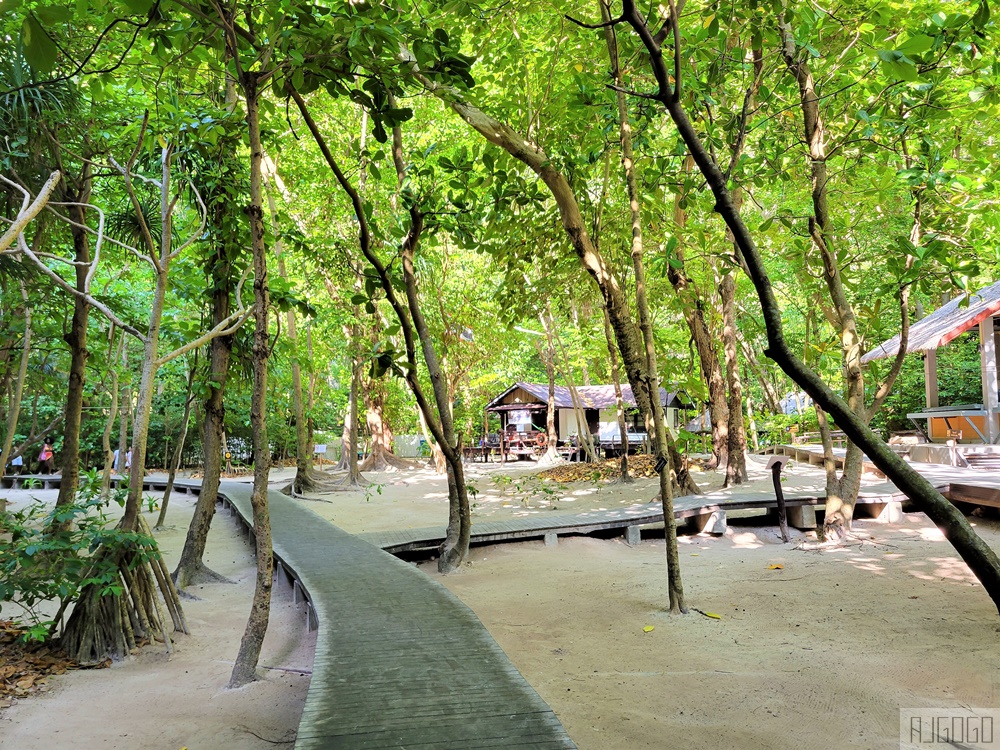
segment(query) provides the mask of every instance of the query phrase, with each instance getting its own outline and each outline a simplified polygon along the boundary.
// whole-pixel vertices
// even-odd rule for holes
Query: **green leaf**
[[[147,15],[150,9],[153,5],[153,0],[124,0],[125,4],[132,13],[136,15]]]
[[[895,51],[905,55],[918,55],[930,50],[935,40],[931,37],[923,34],[919,34],[912,37],[897,47]]]
[[[53,42],[39,23],[33,16],[29,15],[25,20],[22,27],[22,41],[24,55],[31,67],[37,72],[46,73],[52,70],[56,62],[58,50]]]

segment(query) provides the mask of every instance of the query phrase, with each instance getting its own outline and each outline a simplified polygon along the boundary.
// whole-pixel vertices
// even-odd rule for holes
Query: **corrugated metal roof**
[[[597,385],[595,386],[578,386],[576,390],[585,409],[604,409],[613,408],[616,404],[614,385]],[[504,398],[519,387],[543,403],[547,403],[548,395],[548,384],[525,383],[519,381],[490,401],[486,408],[488,410],[500,405]],[[573,408],[569,387],[556,385],[554,390],[556,408]],[[679,393],[669,393],[661,387],[660,392],[661,403],[673,405],[675,401],[682,403]],[[631,407],[637,407],[630,385],[625,384],[621,385],[623,401]]]
[[[962,306],[966,296],[965,294],[949,302],[922,319],[911,325],[906,352],[931,351],[946,345],[960,335],[975,327],[986,318],[1000,312],[1000,280],[992,285],[973,293],[969,299],[967,306]],[[900,337],[897,335],[874,348],[862,357],[862,362],[867,363],[881,358],[895,357],[899,350]]]

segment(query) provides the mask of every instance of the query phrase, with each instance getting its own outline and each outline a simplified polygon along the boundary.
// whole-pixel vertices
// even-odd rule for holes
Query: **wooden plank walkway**
[[[630,529],[664,522],[659,501],[612,510],[597,510],[575,513],[541,512],[528,516],[500,521],[473,521],[471,540],[474,544],[499,543],[573,534],[587,534],[602,530],[618,530],[627,534]],[[748,490],[737,488],[703,495],[676,497],[674,505],[677,521],[704,519],[714,513],[745,509],[776,509],[777,502],[772,490]],[[392,554],[439,547],[445,539],[446,526],[437,526],[362,533],[356,536]],[[900,502],[905,498],[888,482],[874,487],[864,488],[858,497],[858,505],[881,506],[890,502]],[[792,492],[785,493],[785,504],[790,507],[822,505],[826,496],[813,492]]]
[[[284,574],[306,599],[308,628],[319,628],[311,680],[294,747],[300,750],[471,750],[502,747],[517,750],[572,750],[576,747],[551,709],[521,675],[473,612],[447,589],[412,566],[342,530],[283,494],[268,492],[277,578]],[[251,485],[230,481],[220,484],[219,500],[252,532]],[[173,490],[181,494],[200,494],[200,482],[179,479]],[[165,490],[166,480],[146,479],[144,490]],[[46,489],[57,488],[61,477],[48,474]]]
[[[575,747],[551,709],[527,683],[472,612],[448,590],[412,566],[348,534],[286,496],[272,491],[269,496],[275,555],[280,565],[294,576],[308,598],[319,628],[312,678],[298,732],[295,748],[371,749],[382,748],[432,749],[517,748],[544,750]],[[250,487],[246,483],[224,482],[219,492],[245,522],[251,518]]]

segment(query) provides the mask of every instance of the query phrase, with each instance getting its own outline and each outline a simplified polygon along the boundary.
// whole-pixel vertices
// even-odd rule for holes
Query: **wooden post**
[[[997,371],[996,340],[994,335],[993,316],[982,321],[979,325],[982,377],[983,407],[987,414],[986,419],[985,432],[988,443],[995,444],[1000,436],[1000,425],[997,420],[998,408],[998,380]]]
[[[780,473],[790,457],[774,455],[768,461],[767,467],[771,469],[773,483],[777,504],[779,527],[783,542],[787,543],[790,539],[788,529],[787,512],[781,484]]]
[[[924,360],[925,390],[926,404],[927,408],[934,408],[939,406],[939,395],[937,375],[937,353],[935,349],[926,352]]]

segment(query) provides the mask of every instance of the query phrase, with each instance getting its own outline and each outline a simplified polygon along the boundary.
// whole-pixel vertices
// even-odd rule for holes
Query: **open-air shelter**
[[[923,352],[924,358],[926,409],[906,415],[920,428],[920,422],[926,421],[926,435],[933,443],[954,439],[964,442],[980,442],[992,445],[1000,442],[1000,407],[998,403],[998,360],[997,327],[1000,314],[1000,281],[972,294],[958,297],[911,325],[905,353]],[[963,334],[978,327],[982,380],[982,404],[940,405],[937,375],[937,350]],[[863,363],[896,356],[900,348],[900,336],[897,335],[874,348],[861,359]]]
[[[569,387],[556,385],[555,390],[556,428],[559,442],[567,441],[572,435],[580,435],[585,428],[589,433],[600,437],[601,442],[621,441],[618,424],[615,389],[613,385],[577,386],[576,390],[583,410],[582,421],[574,407]],[[531,383],[518,381],[495,397],[486,405],[485,412],[499,415],[502,430],[515,429],[519,432],[545,431],[546,425],[549,386],[543,383]],[[681,424],[680,411],[692,406],[682,394],[669,392],[660,388],[660,399],[665,408],[665,417],[668,429],[677,429]],[[624,383],[621,387],[623,400],[628,411],[627,418],[631,442],[636,440],[632,433],[645,432],[636,409],[637,405],[629,385]]]

